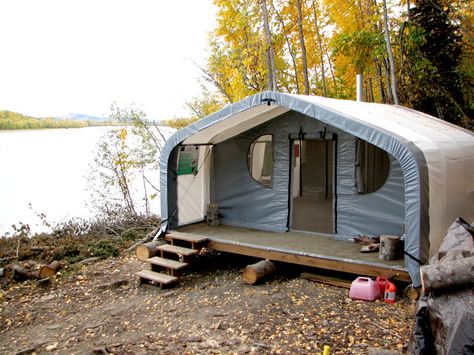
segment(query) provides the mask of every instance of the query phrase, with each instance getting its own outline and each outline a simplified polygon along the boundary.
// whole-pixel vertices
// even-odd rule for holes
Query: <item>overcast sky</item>
[[[64,115],[70,113],[80,113],[108,117],[111,101],[142,104],[149,118],[160,119],[184,116],[187,112],[183,102],[201,93],[197,79],[201,75],[192,62],[205,63],[207,34],[214,26],[215,9],[211,0],[182,0],[176,1],[145,0],[0,0],[0,110],[5,109],[39,117]]]

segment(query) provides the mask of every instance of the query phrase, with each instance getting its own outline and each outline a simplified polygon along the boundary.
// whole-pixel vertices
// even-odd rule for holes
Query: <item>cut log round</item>
[[[212,203],[208,204],[207,209],[206,222],[209,226],[216,227],[220,224],[219,212],[219,208],[218,204],[215,204]]]
[[[379,258],[387,261],[394,260],[398,259],[400,257],[401,249],[401,244],[399,236],[391,235],[381,235],[380,237]]]
[[[251,285],[255,284],[267,275],[271,274],[276,268],[274,264],[269,260],[263,260],[251,265],[249,265],[245,268],[243,272],[243,278],[246,283]]]
[[[423,292],[427,293],[438,290],[456,287],[470,286],[474,285],[474,257],[469,257],[460,260],[448,261],[443,263],[423,266],[420,269],[422,288]]]
[[[161,245],[166,244],[166,242],[162,240],[157,240],[159,241],[150,242],[143,244],[138,245],[135,251],[136,255],[139,260],[145,260],[150,258],[158,254],[158,250],[157,247]]]
[[[64,267],[64,263],[59,261],[54,261],[48,265],[41,266],[38,273],[40,279],[47,278],[54,276],[60,269]]]

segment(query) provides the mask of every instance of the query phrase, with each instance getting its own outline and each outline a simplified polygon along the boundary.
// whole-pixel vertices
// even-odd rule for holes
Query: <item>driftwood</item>
[[[379,258],[387,261],[394,260],[398,259],[400,257],[401,247],[401,242],[399,236],[391,235],[381,235],[380,239]]]
[[[260,281],[264,277],[272,273],[276,268],[274,264],[269,260],[263,260],[248,266],[244,269],[243,274],[243,278],[246,283],[252,285]]]
[[[456,287],[461,287],[470,285],[474,285],[474,257],[469,257],[463,259],[445,262],[437,264],[423,266],[420,268],[420,272],[423,292],[427,293],[438,290]]]
[[[156,241],[150,242],[143,244],[141,244],[137,246],[135,251],[136,255],[139,260],[145,260],[154,256],[158,253],[157,247],[161,245],[166,244],[166,242],[162,240],[158,240]]]

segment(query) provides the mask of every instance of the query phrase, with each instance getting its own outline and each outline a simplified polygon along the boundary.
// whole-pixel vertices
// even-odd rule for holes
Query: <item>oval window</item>
[[[259,137],[252,142],[249,149],[248,158],[248,166],[251,176],[259,183],[266,187],[272,187],[273,158],[273,139],[272,135],[268,134]]]
[[[360,194],[366,194],[374,192],[381,188],[385,183],[389,175],[390,167],[390,160],[387,152],[363,140],[358,140],[356,150],[357,148],[356,158],[357,156],[356,169],[357,192]]]

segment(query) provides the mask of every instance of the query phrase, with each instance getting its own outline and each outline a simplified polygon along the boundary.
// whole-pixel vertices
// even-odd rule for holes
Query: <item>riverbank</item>
[[[330,345],[332,354],[368,353],[375,348],[401,353],[408,342],[413,322],[414,303],[403,298],[395,303],[353,301],[349,299],[347,289],[316,283],[300,278],[303,268],[278,263],[275,275],[259,286],[249,286],[243,282],[241,273],[245,266],[254,262],[252,258],[204,250],[185,273],[176,288],[164,290],[148,285],[139,286],[134,274],[145,266],[131,253],[125,252],[125,247],[133,243],[116,231],[107,235],[99,233],[84,238],[75,234],[58,238],[54,248],[70,251],[62,256],[67,266],[52,279],[52,284],[45,287],[35,281],[18,282],[3,280],[0,295],[0,354],[55,351],[61,353],[158,353],[165,354],[188,353],[254,353],[321,353],[325,345]],[[105,260],[82,264],[73,255],[76,247],[105,240],[117,248],[118,256],[108,255]],[[32,243],[53,243],[54,236],[43,236],[39,239],[32,238]],[[49,261],[48,257],[38,255],[37,262]],[[16,245],[13,241],[10,247],[14,251]]]

